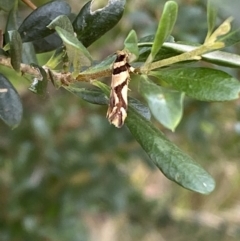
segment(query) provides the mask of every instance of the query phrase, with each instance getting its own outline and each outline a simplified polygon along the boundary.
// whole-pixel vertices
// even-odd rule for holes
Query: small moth
[[[118,51],[116,52],[117,56],[115,62],[113,63],[112,74],[111,88],[110,99],[109,105],[107,113],[107,117],[110,123],[114,125],[118,128],[122,127],[127,116],[127,112],[128,102],[127,98],[128,90],[128,85],[130,78],[130,72],[134,72],[135,68],[131,67],[128,61],[129,54],[125,51]]]

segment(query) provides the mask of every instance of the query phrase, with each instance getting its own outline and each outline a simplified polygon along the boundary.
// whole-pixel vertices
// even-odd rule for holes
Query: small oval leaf
[[[134,55],[134,59],[136,59],[137,59],[139,55],[138,46],[138,40],[136,32],[133,30],[131,30],[124,42],[124,49],[128,50],[131,54],[130,58],[133,59],[131,56]]]
[[[88,51],[82,44],[75,36],[75,35],[57,26],[56,25],[55,29],[59,35],[63,42],[66,48],[67,53],[69,61],[73,65],[74,71],[74,75],[77,75],[79,72],[81,67],[84,66],[90,66],[91,64],[92,59],[90,54]]]
[[[215,27],[217,14],[217,4],[212,1],[213,0],[209,0],[207,4],[207,19],[208,27],[208,31],[206,39],[207,40],[208,38],[212,33]]]
[[[0,117],[6,124],[12,128],[14,128],[19,125],[20,122],[22,118],[22,113],[23,111],[22,106],[19,95],[13,86],[4,75],[0,74]]]
[[[126,123],[130,131],[135,138],[146,152],[155,165],[161,170],[166,177],[182,186],[187,189],[204,194],[207,194],[213,191],[215,183],[212,177],[198,164],[191,159],[188,155],[183,152],[175,145],[166,138],[163,133],[153,126],[151,122],[148,121],[134,110],[130,107],[128,112],[128,116],[126,120]]]
[[[77,34],[77,38],[82,42],[84,46],[88,47],[95,41],[116,25],[121,18],[123,14],[125,4],[125,0],[109,0],[108,4],[103,8],[93,11],[91,9],[92,1],[87,2],[74,20],[73,25],[74,29]]]
[[[74,30],[72,24],[70,20],[67,16],[63,15],[61,15],[59,16],[52,21],[47,27],[50,29],[55,29],[56,26],[60,27],[68,32],[72,34],[74,34]]]
[[[29,64],[33,63],[37,64],[38,62],[34,47],[33,46],[32,42],[25,42],[27,43],[23,43],[22,48],[23,46],[22,57],[22,63]]]
[[[176,127],[179,123],[182,117],[183,109],[183,99],[184,95],[182,92],[176,91],[161,87],[152,82],[150,82],[146,76],[142,76],[139,85],[139,90],[147,102],[150,109],[156,119],[167,128],[174,131]]]
[[[71,86],[64,86],[65,89],[81,98],[86,101],[93,104],[106,105],[108,104],[108,99],[104,93],[98,89],[82,88],[75,87]]]
[[[44,38],[36,40],[32,42],[36,53],[43,53],[47,52],[52,51],[62,46],[63,43],[61,39],[57,33],[56,32],[52,34],[47,36]]]
[[[162,45],[166,39],[167,39],[171,32],[174,26],[177,16],[178,10],[178,6],[176,2],[172,1],[167,1],[164,6],[163,12],[160,20],[159,23],[158,27],[154,40],[151,50],[151,52],[146,62],[147,63],[151,63],[154,59],[156,55],[162,46]]]
[[[8,31],[9,35],[10,43],[9,41],[10,46],[10,50],[11,62],[12,67],[18,72],[20,72],[20,66],[22,59],[22,43],[20,35],[17,30],[10,30],[12,31]]]
[[[52,1],[41,6],[35,10],[25,19],[21,25],[18,30],[22,38],[22,42],[27,42],[37,40],[45,37],[53,33],[53,30],[48,29],[46,26],[53,20],[60,15],[69,15],[71,11],[71,9],[69,5],[64,1]]]

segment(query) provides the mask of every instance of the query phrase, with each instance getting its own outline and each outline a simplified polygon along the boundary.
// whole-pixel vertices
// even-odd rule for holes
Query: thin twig
[[[52,79],[59,85],[67,85],[71,83],[76,82],[76,79],[73,78],[71,73],[70,72],[66,73],[61,73],[54,71],[50,70],[48,67],[44,66],[42,68],[44,69],[47,75],[47,78],[50,82]],[[20,71],[24,77],[24,75],[29,76],[33,78],[41,79],[42,77],[40,74],[38,69],[30,65],[21,63],[20,66]],[[3,56],[0,56],[0,65],[2,65],[11,69],[13,69],[10,58],[7,58]],[[50,77],[49,71],[51,71],[51,75]]]
[[[216,43],[209,45],[203,45],[192,50],[176,56],[165,59],[148,64],[147,64],[140,68],[140,72],[145,74],[151,70],[159,68],[164,66],[168,66],[182,61],[192,60],[196,59],[197,60],[201,59],[201,55],[202,55],[205,53],[224,47],[224,44],[220,42],[216,42]]]
[[[31,2],[31,0],[22,0],[24,3],[32,9],[34,10],[38,7],[36,5]]]

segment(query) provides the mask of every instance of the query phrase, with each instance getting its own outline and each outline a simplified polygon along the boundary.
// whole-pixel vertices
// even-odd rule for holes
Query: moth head
[[[116,61],[118,62],[123,61],[128,62],[128,60],[130,53],[126,50],[120,50],[116,51],[117,58]]]

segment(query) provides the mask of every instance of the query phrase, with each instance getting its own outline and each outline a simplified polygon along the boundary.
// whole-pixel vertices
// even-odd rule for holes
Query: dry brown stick
[[[45,66],[41,67],[44,69],[47,75],[48,80],[54,79],[53,80],[60,85],[67,85],[76,81],[77,80],[73,78],[71,73],[70,72],[66,73],[61,73],[54,71],[52,71],[49,68]],[[24,75],[29,75],[35,78],[41,79],[42,77],[38,69],[30,65],[21,63],[20,66],[20,71],[24,77]],[[0,65],[13,69],[10,58],[7,58],[3,56],[0,56]],[[49,71],[51,71],[51,72],[51,76],[50,77]]]
[[[24,3],[32,9],[34,10],[38,7],[36,5],[31,2],[31,0],[22,0]]]

